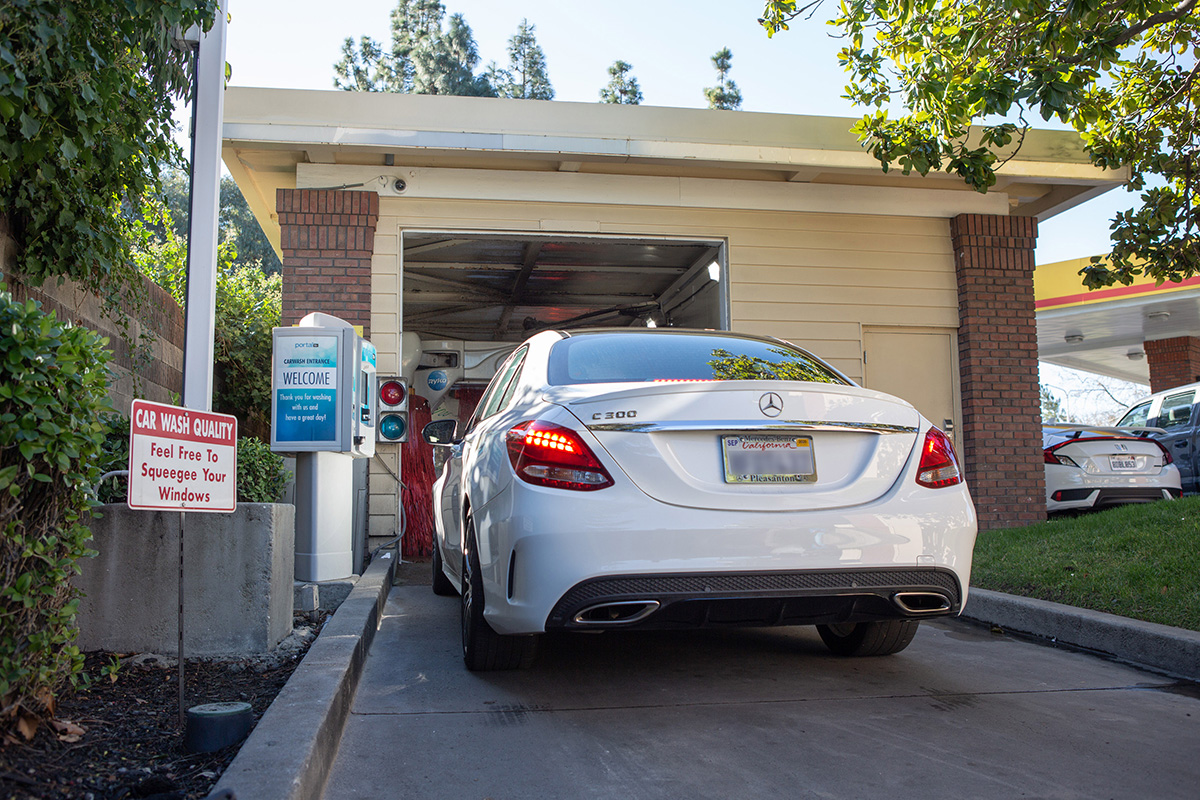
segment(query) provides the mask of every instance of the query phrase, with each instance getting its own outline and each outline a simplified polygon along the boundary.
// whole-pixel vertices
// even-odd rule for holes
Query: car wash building
[[[1123,183],[1124,174],[1093,168],[1073,133],[1034,131],[1003,169],[994,191],[979,195],[952,176],[885,174],[848,131],[851,120],[758,113],[459,97],[232,88],[225,97],[224,161],[284,262],[283,324],[292,324],[311,312],[331,313],[361,328],[378,350],[378,374],[402,376],[411,383],[412,434],[408,444],[379,444],[369,478],[369,532],[374,543],[396,534],[403,508],[410,529],[429,501],[413,471],[433,471],[416,429],[431,416],[466,415],[500,359],[528,334],[548,328],[669,325],[733,330],[780,337],[812,351],[863,385],[902,396],[954,436],[984,529],[1029,523],[1044,517],[1033,271],[1037,222]]]

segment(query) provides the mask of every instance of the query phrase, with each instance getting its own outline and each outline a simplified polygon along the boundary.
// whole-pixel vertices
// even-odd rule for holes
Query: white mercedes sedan
[[[512,669],[530,664],[541,632],[641,627],[815,625],[828,648],[840,655],[885,655],[907,647],[923,618],[957,614],[965,603],[977,526],[975,512],[950,439],[907,403],[892,396],[859,387],[824,362],[784,341],[722,332],[640,328],[538,333],[517,348],[497,372],[468,423],[440,420],[425,427],[425,440],[450,452],[434,490],[433,591],[460,595],[463,659],[471,670]]]

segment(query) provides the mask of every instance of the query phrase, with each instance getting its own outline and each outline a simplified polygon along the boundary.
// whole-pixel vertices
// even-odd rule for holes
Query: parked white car
[[[1166,434],[1163,429],[1148,427],[1094,427],[1066,423],[1043,426],[1043,439],[1047,509],[1050,513],[1176,498],[1181,496],[1181,477],[1169,451],[1162,443],[1151,437]]]
[[[920,619],[960,613],[966,597],[977,523],[950,439],[903,400],[858,386],[812,355],[783,341],[727,333],[665,329],[540,332],[514,351],[487,388],[472,419],[459,432],[453,419],[426,426],[426,441],[449,448],[450,456],[433,492],[436,529],[432,586],[439,595],[460,592],[463,656],[470,669],[508,669],[531,662],[539,633],[547,631],[815,624],[829,649],[848,656],[897,653],[912,640]]]

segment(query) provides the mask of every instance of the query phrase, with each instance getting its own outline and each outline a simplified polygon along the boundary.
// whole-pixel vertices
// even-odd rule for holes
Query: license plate
[[[812,483],[817,479],[812,441],[810,437],[798,437],[778,435],[732,435],[721,437],[726,483]]]
[[[1110,465],[1112,470],[1133,470],[1137,469],[1137,462],[1135,458],[1110,456]]]

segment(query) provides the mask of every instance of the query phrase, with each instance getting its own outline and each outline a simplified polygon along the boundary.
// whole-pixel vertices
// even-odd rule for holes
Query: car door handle
[[[1174,446],[1178,449],[1186,448],[1189,444],[1187,440],[1181,440],[1176,442]]]

